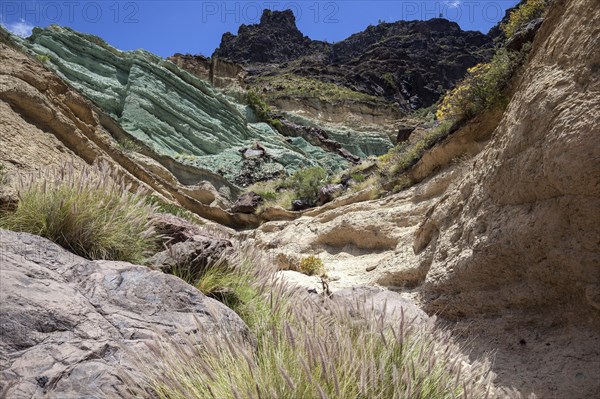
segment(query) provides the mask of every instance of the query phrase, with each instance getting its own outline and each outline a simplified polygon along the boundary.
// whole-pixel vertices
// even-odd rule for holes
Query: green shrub
[[[322,276],[325,272],[323,261],[319,258],[311,254],[310,256],[302,258],[299,263],[299,267],[298,271],[309,276],[315,275]]]
[[[128,186],[120,179],[111,177],[108,165],[102,164],[77,170],[70,164],[59,170],[49,170],[21,178],[17,183],[20,201],[16,210],[5,215],[0,221],[0,227],[16,231],[26,232],[47,238],[75,253],[89,259],[104,259],[140,262],[156,247],[156,235],[150,221],[154,209],[144,203],[144,197],[141,192],[131,193]]]
[[[273,180],[255,183],[247,188],[245,192],[254,192],[262,196],[265,201],[256,212],[258,213],[269,207],[278,206],[290,210],[292,207],[292,201],[298,199],[303,199],[314,205],[317,202],[319,190],[323,185],[327,183],[327,173],[322,167],[311,167],[297,170],[294,174],[286,178],[281,178]]]
[[[278,119],[272,117],[272,110],[259,94],[251,90],[247,92],[246,100],[248,104],[252,109],[255,113],[258,119],[262,122],[266,123],[270,125],[277,130],[284,128],[282,122]]]
[[[352,181],[353,180],[357,183],[361,183],[365,181],[366,179],[365,175],[361,173],[355,173],[351,174]]]
[[[507,23],[500,25],[507,38],[511,38],[521,26],[532,20],[542,16],[548,3],[548,0],[528,0],[510,13],[509,19]]]
[[[43,63],[50,61],[50,60],[49,56],[41,54],[37,54],[39,55],[36,55],[37,60]]]
[[[298,169],[291,177],[289,183],[293,189],[297,196],[297,198],[307,200],[310,202],[317,202],[320,187],[326,182],[327,174],[323,168],[319,167],[309,167],[311,168]]]

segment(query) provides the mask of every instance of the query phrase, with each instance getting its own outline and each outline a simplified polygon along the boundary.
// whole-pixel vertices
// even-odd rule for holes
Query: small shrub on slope
[[[291,176],[289,183],[294,190],[298,198],[308,200],[314,202],[318,201],[319,188],[326,182],[327,174],[323,168],[317,167],[309,167],[311,168],[299,169]]]
[[[475,116],[485,109],[499,105],[504,105],[506,101],[503,95],[503,91],[506,87],[517,65],[518,54],[512,53],[505,49],[501,49],[495,54],[490,63],[477,65],[469,69],[466,77],[451,91],[445,95],[436,113],[437,119],[441,121],[465,121]]]
[[[325,272],[323,261],[319,258],[313,255],[301,259],[299,266],[299,271],[302,273],[310,276],[315,275],[320,276],[324,274]]]
[[[145,204],[145,197],[139,192],[131,193],[128,186],[120,179],[113,178],[107,165],[99,164],[78,171],[70,164],[59,170],[48,170],[23,177],[16,183],[20,201],[16,210],[3,216],[0,222],[0,227],[16,231],[26,232],[47,238],[75,253],[89,259],[105,259],[141,262],[148,253],[156,247],[156,236],[150,221],[150,217],[154,211],[153,207]]]

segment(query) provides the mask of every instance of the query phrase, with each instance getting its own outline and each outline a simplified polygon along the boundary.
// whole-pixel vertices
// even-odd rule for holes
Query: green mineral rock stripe
[[[171,157],[178,162],[195,167],[210,173],[219,173],[231,182],[240,174],[243,166],[240,150],[260,142],[274,159],[273,163],[263,165],[265,174],[279,169],[291,173],[301,166],[319,165],[332,171],[337,171],[348,165],[339,155],[324,150],[300,139],[288,140],[263,123],[250,123],[256,120],[248,108],[223,95],[208,83],[181,69],[171,62],[143,50],[124,52],[114,49],[95,36],[78,33],[71,29],[52,26],[45,29],[36,29],[30,38],[18,41],[22,46],[35,54],[48,56],[47,66],[52,69],[64,80],[94,102],[117,121],[125,131],[148,144],[158,155]],[[165,166],[172,168],[172,162],[164,162]]]

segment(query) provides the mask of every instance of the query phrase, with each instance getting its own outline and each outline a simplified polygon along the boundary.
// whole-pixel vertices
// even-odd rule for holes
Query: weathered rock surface
[[[259,195],[253,192],[249,192],[242,195],[236,202],[233,206],[231,210],[232,212],[252,214],[256,211],[259,205],[263,202],[263,198]]]
[[[425,323],[429,320],[429,316],[412,301],[395,292],[380,288],[367,286],[357,286],[350,288],[335,292],[331,297],[338,305],[346,307],[350,312],[359,313],[359,311],[365,309],[373,313],[378,317],[382,317],[385,322],[397,326],[401,323],[417,325]]]
[[[201,55],[181,54],[177,53],[167,59],[196,76],[211,83],[214,87],[225,89],[229,92],[242,91],[246,86],[244,82],[247,72],[241,65],[228,61],[215,58],[209,58]]]
[[[464,76],[466,69],[491,56],[491,39],[480,32],[462,31],[457,24],[443,19],[432,19],[425,21],[400,21],[393,23],[380,23],[335,44],[312,40],[302,34],[296,26],[294,14],[289,10],[278,12],[265,10],[258,25],[241,25],[237,35],[224,34],[220,46],[213,55],[245,65],[251,75],[290,73],[336,83],[362,93],[389,98],[411,107],[427,106],[435,102],[442,92]]]
[[[338,195],[343,191],[344,187],[342,184],[329,184],[324,186],[319,189],[319,202],[321,205],[330,202]]]
[[[556,3],[538,34],[532,56],[515,94],[490,142],[476,158],[470,171],[428,215],[415,239],[417,249],[428,247],[434,250],[426,283],[427,291],[434,295],[428,306],[447,315],[484,312],[488,314],[512,307],[577,306],[582,315],[593,311],[585,298],[586,287],[598,285],[600,280],[600,252],[597,244],[600,240],[600,121],[600,78],[594,71],[600,67],[600,57],[593,39],[598,37],[600,12],[592,0]]]
[[[235,313],[220,303],[205,296],[178,278],[124,262],[89,261],[74,255],[47,240],[31,235],[0,230],[0,330],[0,390],[2,396],[14,398],[27,397],[71,398],[76,397],[128,397],[134,387],[142,382],[143,376],[137,356],[148,351],[147,343],[156,345],[165,338],[177,341],[190,340],[201,343],[211,339],[227,336],[244,344],[250,344],[248,328]]]

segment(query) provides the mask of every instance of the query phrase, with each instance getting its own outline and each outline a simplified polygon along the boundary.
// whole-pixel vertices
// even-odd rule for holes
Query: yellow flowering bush
[[[311,255],[304,258],[300,261],[299,270],[302,273],[310,276],[315,275],[319,276],[324,274],[325,270],[324,265],[322,260],[315,256]]]
[[[482,63],[468,69],[467,76],[452,90],[445,95],[436,112],[436,118],[440,121],[457,121],[469,119],[476,115],[484,109],[503,102],[502,92],[509,80],[515,65],[515,61],[518,55],[512,54],[502,48],[495,55],[489,63]]]
[[[547,0],[528,0],[519,7],[511,12],[507,23],[500,25],[507,38],[511,38],[513,36],[520,26],[534,19],[542,16],[547,5]]]

